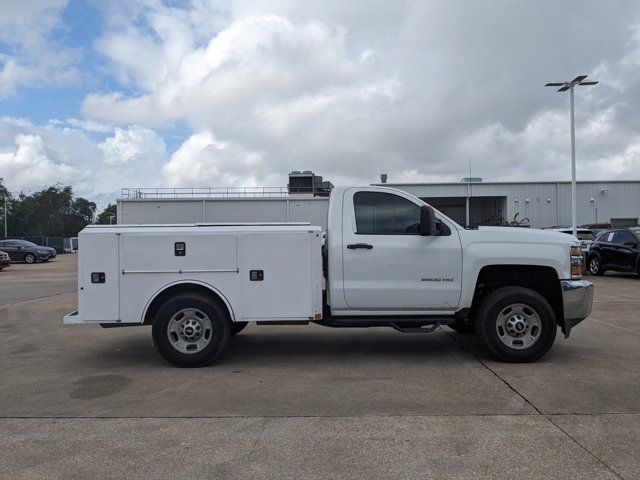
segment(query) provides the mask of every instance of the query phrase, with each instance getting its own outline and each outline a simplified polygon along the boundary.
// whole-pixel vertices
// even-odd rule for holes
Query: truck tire
[[[234,336],[241,332],[248,324],[250,322],[232,322],[231,329],[231,336]]]
[[[546,299],[533,290],[521,287],[504,287],[491,292],[483,301],[478,313],[478,333],[489,350],[501,361],[516,363],[532,362],[543,356],[551,348],[556,338],[557,324],[554,311]]]
[[[590,255],[589,260],[589,264],[588,268],[590,273],[595,276],[602,276],[605,272],[602,266],[602,262],[600,256],[594,253],[595,254]]]
[[[212,363],[223,351],[228,343],[231,332],[231,322],[225,307],[205,296],[191,293],[182,293],[169,298],[159,309],[152,327],[152,336],[154,346],[161,356],[171,363],[179,367],[201,367]]]

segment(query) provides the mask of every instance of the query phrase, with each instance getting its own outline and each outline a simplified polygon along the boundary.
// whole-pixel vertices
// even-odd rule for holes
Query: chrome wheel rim
[[[174,314],[170,320],[167,327],[167,336],[173,348],[184,354],[194,354],[202,351],[210,343],[213,331],[211,322],[209,318],[205,313],[198,309],[192,308],[187,308],[179,311]]]
[[[534,309],[529,306],[524,304],[516,303],[503,308],[498,315],[496,323],[496,331],[501,342],[508,347],[513,349],[520,350],[528,348],[534,345],[539,339],[541,335],[541,324],[539,315]]]
[[[590,272],[593,274],[597,273],[599,269],[599,262],[597,258],[592,258],[590,262]]]
[[[27,254],[25,258],[25,262],[30,264],[35,262],[35,257],[31,254]]]

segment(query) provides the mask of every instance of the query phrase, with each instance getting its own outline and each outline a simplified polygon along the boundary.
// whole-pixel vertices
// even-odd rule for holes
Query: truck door
[[[343,269],[345,302],[352,310],[375,310],[403,311],[412,310],[455,310],[458,306],[461,290],[462,260],[460,239],[457,231],[452,228],[448,235],[436,236],[421,236],[419,232],[420,216],[420,205],[409,196],[405,197],[394,193],[356,189],[346,190],[343,205]]]

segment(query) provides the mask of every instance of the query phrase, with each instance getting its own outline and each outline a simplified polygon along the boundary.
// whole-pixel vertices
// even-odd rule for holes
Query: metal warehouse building
[[[421,198],[462,225],[500,225],[514,220],[527,222],[534,228],[561,225],[571,225],[571,182],[482,182],[480,183],[449,183],[377,184],[398,188]],[[620,226],[636,226],[640,217],[640,181],[585,181],[576,183],[577,224],[610,222]],[[467,222],[467,198],[469,202],[469,222]]]
[[[152,189],[124,189],[118,203],[117,222],[127,224],[179,223],[287,222],[303,221],[326,227],[326,215],[330,182],[322,182],[323,190],[317,193],[314,189],[291,191],[292,179],[288,187],[264,188]],[[375,184],[398,188],[421,198],[462,225],[503,225],[515,221],[535,228],[571,224],[571,186],[569,182],[481,182],[477,183],[447,183]],[[640,217],[640,181],[586,181],[577,183],[577,224],[608,222],[621,226],[637,225]]]

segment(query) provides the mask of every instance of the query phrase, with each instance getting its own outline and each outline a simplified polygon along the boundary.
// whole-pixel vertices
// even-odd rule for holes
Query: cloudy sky
[[[338,184],[368,184],[387,172],[391,182],[456,181],[467,175],[470,158],[474,175],[489,180],[569,180],[569,97],[542,85],[586,74],[602,83],[594,87],[580,87],[576,92],[578,179],[640,179],[640,1],[408,1],[368,0],[152,1],[0,0],[0,174],[11,191],[31,191],[56,182],[73,185],[76,192],[103,204],[117,196],[121,187],[282,186],[291,169],[311,169]]]

